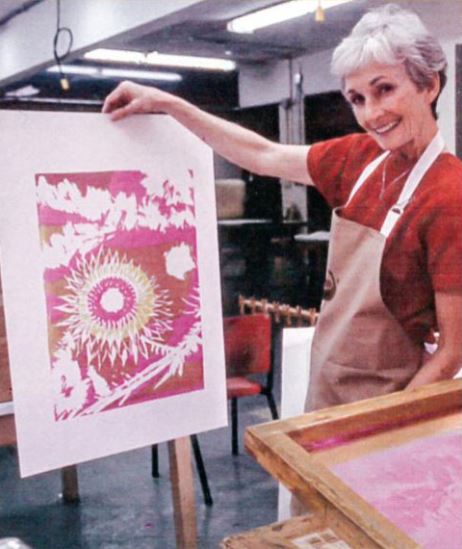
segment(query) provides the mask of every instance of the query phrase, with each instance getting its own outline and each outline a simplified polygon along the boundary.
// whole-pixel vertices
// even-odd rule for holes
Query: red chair
[[[232,455],[237,455],[239,451],[238,446],[238,399],[242,397],[258,395],[266,396],[270,410],[273,419],[278,419],[278,413],[273,394],[273,353],[271,323],[270,317],[264,314],[253,314],[224,318],[224,341],[227,378],[227,397],[231,402],[232,436]]]

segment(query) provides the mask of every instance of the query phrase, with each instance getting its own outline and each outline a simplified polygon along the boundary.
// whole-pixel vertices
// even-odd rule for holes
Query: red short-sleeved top
[[[383,301],[413,340],[423,343],[431,331],[437,328],[434,297],[435,291],[462,291],[462,162],[452,154],[444,152],[439,156],[421,181],[405,211],[387,239],[381,266],[381,290]],[[308,171],[316,187],[323,195],[331,207],[343,206],[347,202],[350,192],[366,165],[383,152],[374,140],[366,134],[353,134],[348,136],[318,143],[311,147],[308,154]],[[383,179],[384,162],[374,171],[342,212],[343,217],[380,231],[388,210],[398,199],[406,178],[406,173],[414,165],[396,157],[387,161],[385,183]]]

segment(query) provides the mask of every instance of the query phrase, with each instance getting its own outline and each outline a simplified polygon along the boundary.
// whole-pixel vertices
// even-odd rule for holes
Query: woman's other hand
[[[407,386],[407,388],[412,389],[431,383],[453,378],[459,371],[462,367],[462,292],[458,291],[435,292],[435,300],[439,331],[440,335],[436,352],[426,361]]]
[[[128,81],[124,81],[115,88],[106,98],[103,105],[102,112],[106,114],[110,114],[111,119],[115,121],[126,117],[133,114],[148,113],[156,111],[164,111],[171,95],[156,88],[141,85]]]

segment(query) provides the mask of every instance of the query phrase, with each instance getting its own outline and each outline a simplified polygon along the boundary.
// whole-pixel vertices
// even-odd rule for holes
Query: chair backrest
[[[265,314],[252,314],[248,315],[226,317],[224,320],[224,340],[226,367],[228,376],[245,375],[252,373],[268,373],[271,368],[271,318]]]

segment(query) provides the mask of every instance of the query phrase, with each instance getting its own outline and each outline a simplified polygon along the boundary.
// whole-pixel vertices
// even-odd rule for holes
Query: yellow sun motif
[[[141,268],[125,257],[120,257],[117,251],[100,252],[86,259],[82,258],[66,280],[66,294],[60,297],[66,303],[56,308],[68,316],[59,324],[67,329],[66,338],[78,352],[85,349],[90,364],[95,358],[99,366],[108,357],[113,365],[118,357],[124,365],[130,355],[136,362],[139,355],[146,358],[151,354],[156,345],[162,342],[163,334],[171,328],[171,309],[167,291],[160,288],[153,276],[149,277]]]

